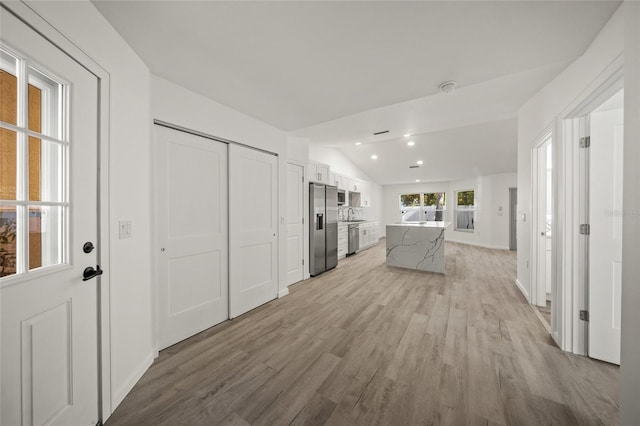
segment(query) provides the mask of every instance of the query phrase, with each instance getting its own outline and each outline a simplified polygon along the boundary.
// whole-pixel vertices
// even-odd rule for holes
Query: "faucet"
[[[350,207],[349,209],[348,207],[347,214],[348,212],[347,217],[347,221],[350,221],[351,219],[351,213],[352,213],[356,214],[355,213],[353,209],[353,208]]]

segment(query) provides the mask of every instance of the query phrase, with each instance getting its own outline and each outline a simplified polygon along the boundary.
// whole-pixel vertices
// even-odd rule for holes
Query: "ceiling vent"
[[[421,166],[417,165],[413,165],[408,167],[412,169],[413,168],[418,168]]]
[[[452,81],[447,81],[442,83],[439,85],[439,89],[444,93],[449,93],[453,91],[454,91],[457,86],[457,84],[455,81],[451,80]]]
[[[380,135],[382,134],[389,133],[389,130],[383,130],[385,131],[381,131],[373,133],[374,136]]]

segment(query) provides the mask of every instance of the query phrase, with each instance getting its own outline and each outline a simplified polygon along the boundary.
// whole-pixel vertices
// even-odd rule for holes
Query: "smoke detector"
[[[456,89],[457,84],[455,81],[451,80],[452,81],[447,81],[442,83],[439,85],[439,89],[444,93],[449,93]]]

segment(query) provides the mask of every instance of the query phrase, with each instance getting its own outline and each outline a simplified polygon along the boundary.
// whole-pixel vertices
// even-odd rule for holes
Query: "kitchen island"
[[[409,223],[405,222],[386,225],[386,265],[392,266],[441,273],[445,273],[444,232],[451,222],[417,222]]]

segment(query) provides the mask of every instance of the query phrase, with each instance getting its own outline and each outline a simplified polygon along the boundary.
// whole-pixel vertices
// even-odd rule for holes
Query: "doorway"
[[[552,298],[553,260],[553,194],[554,188],[553,175],[553,142],[552,133],[547,133],[534,148],[532,158],[534,162],[533,166],[535,187],[534,196],[534,227],[535,231],[533,240],[534,248],[534,268],[532,268],[533,282],[535,286],[533,303],[540,313],[549,327],[551,327]]]
[[[509,249],[513,251],[517,250],[517,188],[509,188],[509,224]]]
[[[287,285],[291,285],[304,279],[304,171],[304,167],[298,164],[288,163],[287,176]]]

